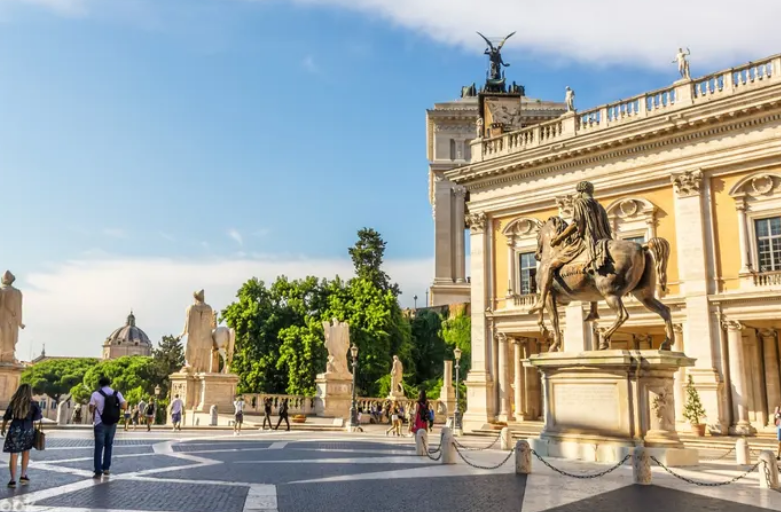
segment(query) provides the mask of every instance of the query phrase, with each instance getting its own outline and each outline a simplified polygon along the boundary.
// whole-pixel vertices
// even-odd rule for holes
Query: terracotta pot
[[[306,419],[306,417],[304,416],[296,416],[292,417],[292,423],[302,424],[305,423]]]
[[[691,432],[697,436],[698,437],[704,437],[705,435],[706,425],[704,424],[690,424]]]

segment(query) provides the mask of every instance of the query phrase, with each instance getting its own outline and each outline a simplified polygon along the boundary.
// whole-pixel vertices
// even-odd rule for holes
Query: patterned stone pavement
[[[605,477],[586,479],[561,475],[535,460],[531,476],[515,475],[513,457],[495,470],[477,468],[498,465],[508,454],[495,448],[475,451],[491,442],[485,439],[459,440],[471,449],[459,450],[465,459],[454,465],[443,465],[426,457],[415,457],[413,440],[387,438],[374,434],[245,432],[239,438],[223,432],[154,433],[118,433],[111,476],[100,481],[91,480],[91,440],[89,432],[50,431],[46,452],[34,452],[30,485],[13,490],[0,487],[0,510],[43,512],[297,512],[429,511],[552,512],[687,511],[696,510],[750,512],[781,509],[781,492],[759,489],[756,472],[733,484],[721,487],[700,487],[675,478],[655,467],[653,486],[633,486],[631,468],[623,465]],[[725,459],[675,471],[680,475],[706,483],[723,482],[746,471]],[[566,472],[584,476],[604,470],[607,466],[550,459],[549,463]],[[703,458],[716,458],[716,454],[703,454]]]

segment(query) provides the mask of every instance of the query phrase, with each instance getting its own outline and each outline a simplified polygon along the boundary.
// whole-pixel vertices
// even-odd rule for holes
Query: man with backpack
[[[146,419],[147,427],[147,431],[151,431],[151,427],[154,423],[156,417],[157,409],[156,399],[150,398],[150,400],[146,407],[146,409],[144,412]]]
[[[92,394],[88,409],[94,415],[94,436],[95,440],[94,461],[94,474],[92,478],[99,479],[104,475],[109,475],[113,443],[117,425],[122,415],[121,411],[127,409],[127,404],[122,394],[110,388],[110,379],[104,376],[99,379],[98,390]]]

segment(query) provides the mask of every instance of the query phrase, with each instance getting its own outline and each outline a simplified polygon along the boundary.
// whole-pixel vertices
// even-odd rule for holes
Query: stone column
[[[514,338],[513,343],[514,383],[514,411],[515,409],[514,419],[518,421],[523,418],[524,410],[525,384],[525,373],[521,362],[522,356],[522,339]]]
[[[453,189],[454,208],[453,231],[455,250],[455,283],[465,283],[465,200],[466,188],[462,186],[454,186]]]
[[[452,204],[453,200],[452,183],[444,178],[440,173],[436,173],[434,187],[435,258],[435,271],[434,284],[441,284],[453,283],[454,279],[453,258],[453,211]]]
[[[471,306],[471,368],[465,381],[467,388],[467,409],[463,418],[464,429],[468,431],[480,428],[489,421],[489,416],[493,415],[495,404],[493,397],[493,383],[490,368],[490,338],[486,339],[487,327],[486,317],[487,297],[486,289],[487,281],[487,262],[485,257],[487,242],[486,234],[487,216],[481,212],[472,212],[467,219],[470,232]]]
[[[741,266],[738,274],[747,274],[751,272],[752,268],[749,252],[750,252],[746,216],[745,212],[746,208],[745,198],[736,198],[736,207],[738,220],[739,236],[739,244],[741,259]]]
[[[509,421],[511,416],[511,402],[509,370],[507,362],[508,350],[508,341],[507,336],[503,333],[498,333],[496,337],[498,344],[498,366],[499,398],[500,402],[499,415],[499,421]]]
[[[535,368],[525,367],[524,377],[525,381],[524,418],[526,421],[539,419],[541,413],[541,390],[540,374]],[[527,338],[524,347],[524,359],[529,359],[530,356],[536,353],[536,349],[532,346],[537,340]]]
[[[676,423],[685,423],[685,419],[683,415],[685,400],[684,392],[686,381],[686,376],[684,367],[679,367],[674,376],[674,390],[675,412]],[[680,324],[674,324],[674,342],[672,347],[672,351],[677,352],[684,352],[683,333],[683,326]]]
[[[711,263],[707,249],[705,219],[709,218],[706,199],[710,192],[709,181],[703,178],[702,172],[698,169],[675,174],[671,177],[675,193],[674,206],[676,222],[676,242],[679,278],[687,317],[685,325],[685,340],[693,340],[686,345],[687,356],[697,359],[695,366],[687,369],[686,374],[692,376],[695,386],[699,393],[711,425],[717,426],[717,430],[726,431],[729,425],[728,415],[723,407],[724,401],[722,377],[718,369],[722,365],[716,347],[720,347],[722,334],[708,299],[713,287],[708,275]]]
[[[734,430],[736,434],[747,434],[751,433],[751,426],[748,418],[747,397],[747,389],[744,370],[744,359],[742,335],[742,324],[737,321],[727,320],[723,322],[723,327],[727,330],[729,358],[730,381],[732,389],[732,394],[733,408],[737,416],[733,420]]]
[[[767,426],[774,426],[774,412],[776,407],[781,407],[781,376],[779,372],[779,357],[778,348],[777,331],[773,329],[763,329],[758,332],[762,340],[763,348],[765,376],[767,395],[768,417]]]

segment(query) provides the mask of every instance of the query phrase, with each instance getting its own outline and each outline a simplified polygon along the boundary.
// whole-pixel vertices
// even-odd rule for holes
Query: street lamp
[[[417,302],[418,296],[416,295],[415,294],[413,298],[414,302],[414,309],[417,310]]]
[[[353,382],[352,389],[352,403],[350,413],[350,431],[352,432],[358,425],[356,401],[356,388],[358,348],[354,343],[350,349],[352,357],[352,378]]]
[[[160,392],[161,394],[161,389],[159,385],[157,385],[154,390],[154,391],[156,398],[159,398]]]
[[[462,430],[461,415],[459,403],[459,380],[460,360],[462,355],[462,351],[456,347],[454,351],[455,363],[455,396],[456,402],[455,406],[454,429],[456,435],[462,435],[463,431]]]

